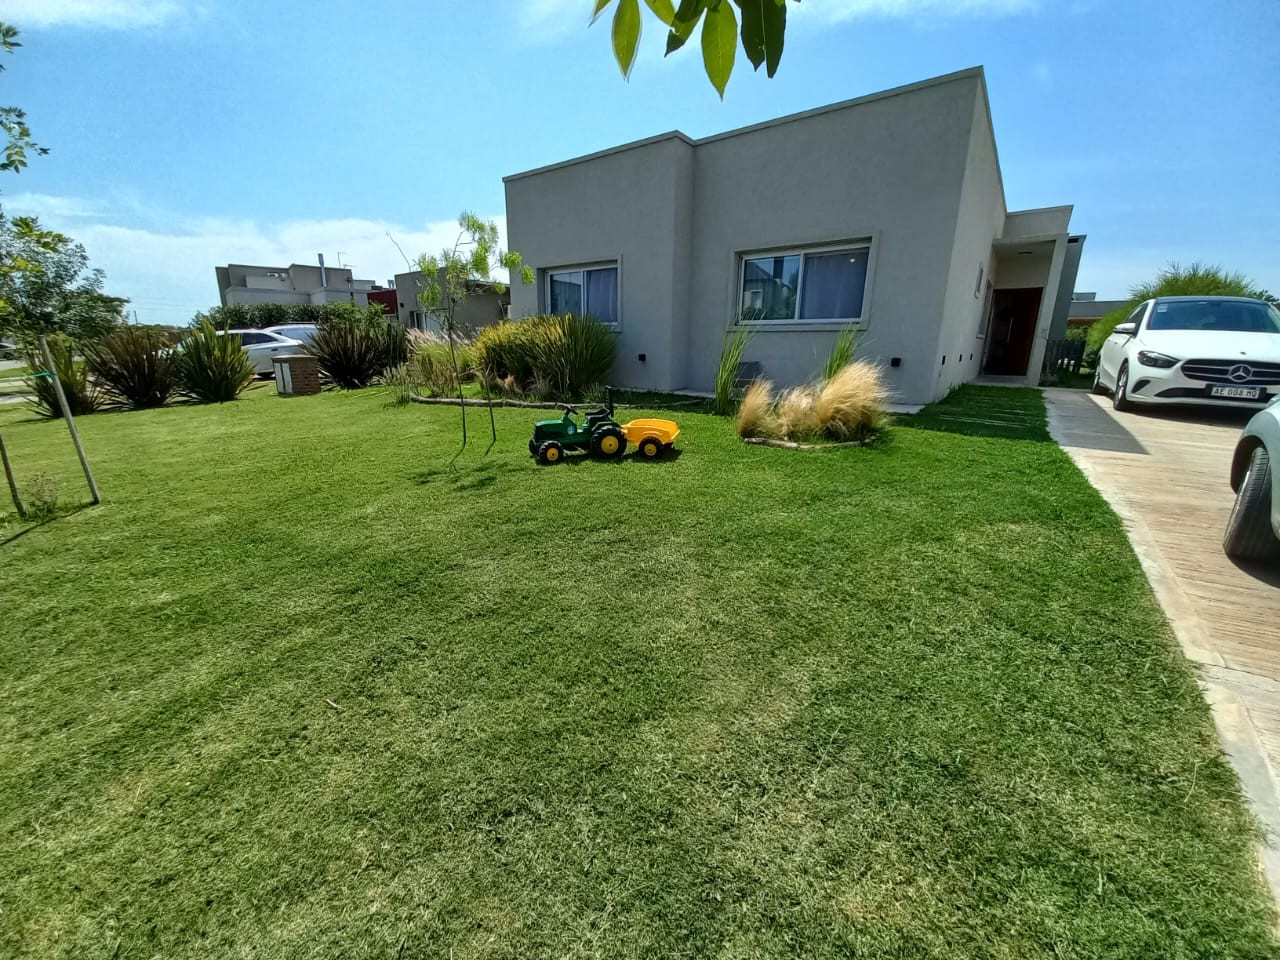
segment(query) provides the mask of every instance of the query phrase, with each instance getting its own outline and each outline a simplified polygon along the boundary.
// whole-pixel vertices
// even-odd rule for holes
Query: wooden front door
[[[992,321],[989,331],[983,373],[992,375],[1015,376],[1026,376],[1036,330],[1043,291],[1042,287],[1028,288],[998,289],[994,292]]]

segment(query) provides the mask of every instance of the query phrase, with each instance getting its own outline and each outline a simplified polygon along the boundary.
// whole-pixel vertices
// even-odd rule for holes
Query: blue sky
[[[650,18],[632,80],[622,81],[611,59],[607,22],[586,28],[590,0],[370,0],[322,4],[275,0],[2,0],[0,16],[22,29],[24,45],[0,77],[0,101],[27,108],[36,138],[53,152],[0,181],[6,211],[32,213],[81,240],[108,276],[108,291],[131,297],[142,321],[185,323],[196,310],[216,303],[215,264],[313,262],[316,252],[354,265],[358,276],[384,281],[403,265],[387,232],[411,254],[443,246],[457,213],[465,208],[503,221],[502,176],[673,128],[701,136],[979,64],[985,65],[1010,209],[1074,203],[1073,230],[1089,234],[1078,288],[1116,297],[1170,260],[1222,262],[1280,294],[1280,11],[1272,0],[1138,2],[1129,0],[807,0],[792,9],[786,53],[776,79],[753,74],[743,58],[722,103],[706,81],[694,47],[663,61],[658,23]]]

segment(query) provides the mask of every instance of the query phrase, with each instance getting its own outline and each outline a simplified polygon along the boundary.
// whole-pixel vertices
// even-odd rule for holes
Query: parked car
[[[277,325],[264,328],[264,331],[298,341],[304,344],[309,344],[318,330],[318,325],[309,323]]]
[[[1101,349],[1093,387],[1094,393],[1111,393],[1116,410],[1132,409],[1136,405],[1209,405],[1259,409],[1280,393],[1280,311],[1264,301],[1245,298],[1204,296],[1200,297],[1160,297],[1142,303],[1108,337]]]
[[[227,331],[218,331],[218,335],[236,336],[240,338],[255,372],[259,375],[269,375],[273,373],[272,357],[278,355],[286,355],[304,351],[304,344],[295,339],[285,337],[267,330],[245,329],[235,329]]]
[[[1248,560],[1280,559],[1280,484],[1276,483],[1272,463],[1280,463],[1280,396],[1251,419],[1237,443],[1232,462],[1230,479],[1236,498],[1224,538],[1224,548],[1229,555]]]

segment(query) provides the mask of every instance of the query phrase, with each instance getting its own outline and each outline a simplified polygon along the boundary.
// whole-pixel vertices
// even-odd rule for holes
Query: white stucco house
[[[859,353],[882,361],[898,403],[926,403],[982,373],[1037,383],[1046,342],[1064,329],[1084,237],[1070,234],[1071,205],[1016,211],[1007,210],[983,70],[975,68],[697,140],[675,131],[505,178],[509,244],[537,271],[537,283],[525,286],[512,277],[512,315],[546,312],[589,312],[619,331],[619,358],[612,378],[617,385],[664,390],[710,391],[726,332],[742,324],[754,331],[744,356],[778,385],[805,382],[817,375],[841,327],[855,323],[863,332]]]

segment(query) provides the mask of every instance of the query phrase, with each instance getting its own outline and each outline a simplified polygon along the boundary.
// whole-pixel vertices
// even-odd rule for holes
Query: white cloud
[[[187,0],[6,0],[4,7],[4,19],[23,29],[33,29],[61,25],[90,26],[117,29],[155,26],[180,15],[196,14],[202,12],[202,7]]]
[[[950,18],[1008,16],[1032,11],[1038,8],[1040,0],[817,0],[792,6],[789,13],[830,23],[836,23],[865,18],[890,19],[913,18]]]
[[[186,324],[196,312],[219,303],[214,266],[238,263],[261,265],[287,265],[295,262],[314,263],[318,252],[324,252],[327,264],[337,267],[339,251],[343,264],[353,267],[356,277],[382,283],[408,268],[387,233],[391,234],[411,259],[424,252],[435,253],[455,242],[459,230],[455,220],[409,224],[357,218],[283,221],[276,223],[220,218],[187,219],[169,218],[176,226],[161,230],[118,224],[103,205],[68,197],[28,194],[4,198],[4,209],[11,214],[36,214],[46,226],[68,233],[85,246],[93,265],[106,271],[106,292],[130,298],[142,322]],[[505,217],[494,217],[505,239]]]

